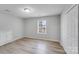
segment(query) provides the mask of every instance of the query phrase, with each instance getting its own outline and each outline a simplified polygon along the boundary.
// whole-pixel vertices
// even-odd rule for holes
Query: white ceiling
[[[35,17],[47,16],[52,15],[57,15],[61,14],[64,9],[71,6],[70,4],[0,4],[0,13],[5,13],[9,14],[22,18]],[[27,13],[28,12],[24,12],[24,10],[22,9],[27,8],[31,9],[31,12]]]

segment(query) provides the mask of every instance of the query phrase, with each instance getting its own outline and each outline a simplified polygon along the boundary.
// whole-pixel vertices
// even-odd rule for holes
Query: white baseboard
[[[50,41],[59,42],[58,40],[53,39],[49,39],[39,38],[27,37],[17,37],[17,38],[9,40],[10,41],[2,42],[1,41],[0,46],[7,44],[20,39],[25,38],[29,38],[42,40],[46,40]]]
[[[25,38],[30,38],[34,39],[45,40],[51,41],[60,42],[56,39],[48,39],[40,38],[28,37],[25,36]]]
[[[0,46],[7,44],[12,42],[23,38],[24,37],[19,37],[15,39],[12,38],[12,39],[5,42],[0,42]]]

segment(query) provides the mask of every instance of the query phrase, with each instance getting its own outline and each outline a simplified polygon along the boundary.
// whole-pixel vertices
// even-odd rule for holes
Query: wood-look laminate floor
[[[15,41],[2,46],[0,46],[0,54],[64,54],[65,52],[62,46],[57,42],[49,41],[45,40],[41,40],[28,38],[22,38],[24,39],[17,40]]]

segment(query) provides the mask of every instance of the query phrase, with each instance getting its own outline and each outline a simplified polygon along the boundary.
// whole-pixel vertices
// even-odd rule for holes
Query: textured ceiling
[[[58,15],[62,13],[64,9],[71,6],[71,4],[0,4],[0,13],[4,13],[13,15],[17,17],[23,18],[36,17],[46,16],[53,15]],[[28,13],[24,11],[24,8],[28,8],[31,9],[31,12]]]

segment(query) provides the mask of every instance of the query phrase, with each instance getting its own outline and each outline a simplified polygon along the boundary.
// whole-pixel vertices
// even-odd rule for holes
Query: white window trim
[[[46,32],[43,33],[39,32],[39,22],[44,20],[37,20],[37,34],[47,34],[47,20],[46,23]]]

